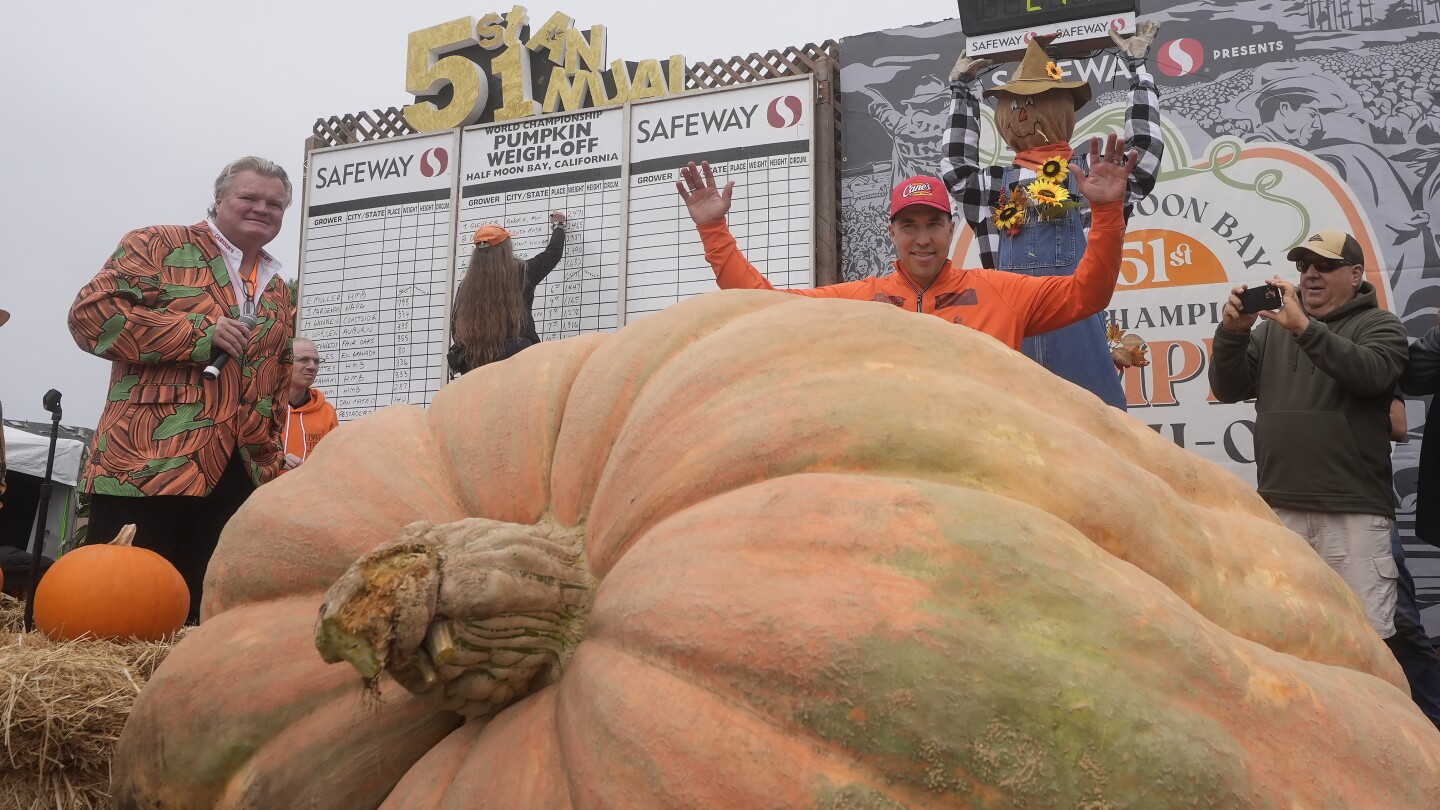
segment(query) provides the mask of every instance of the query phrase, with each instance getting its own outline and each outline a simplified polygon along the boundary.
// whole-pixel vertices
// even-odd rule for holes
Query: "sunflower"
[[[1068,168],[1065,161],[1063,161],[1058,158],[1052,158],[1043,162],[1038,171],[1038,178],[1057,184],[1064,181],[1068,175]]]
[[[994,220],[997,227],[1013,236],[1018,233],[1026,218],[1026,211],[1023,206],[1014,202],[1009,202],[996,207],[994,213]]]
[[[1050,79],[1057,81],[1061,80],[1063,76],[1061,69],[1057,66],[1055,62],[1051,61],[1046,63],[1045,70]]]
[[[1039,179],[1029,184],[1026,189],[1029,196],[1040,206],[1057,205],[1069,199],[1069,193],[1064,187],[1043,179]]]

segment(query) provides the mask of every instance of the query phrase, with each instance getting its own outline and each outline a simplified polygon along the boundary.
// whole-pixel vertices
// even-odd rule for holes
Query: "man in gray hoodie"
[[[1288,252],[1301,276],[1298,286],[1277,278],[1269,282],[1281,290],[1281,308],[1257,313],[1265,321],[1252,330],[1257,314],[1240,312],[1243,284],[1232,290],[1215,335],[1209,378],[1214,395],[1222,402],[1256,399],[1255,446],[1259,493],[1288,527],[1305,538],[1358,595],[1376,632],[1383,640],[1394,636],[1397,568],[1390,544],[1394,510],[1389,434],[1389,408],[1396,383],[1406,366],[1407,344],[1404,326],[1394,314],[1379,307],[1374,287],[1364,279],[1364,253],[1353,235],[1325,229]]]

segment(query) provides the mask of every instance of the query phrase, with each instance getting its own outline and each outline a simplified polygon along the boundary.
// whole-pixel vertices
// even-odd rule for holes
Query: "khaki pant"
[[[1391,550],[1391,519],[1376,515],[1307,511],[1276,507],[1275,513],[1287,527],[1304,538],[1336,573],[1340,575],[1359,598],[1374,629],[1383,640],[1395,634],[1394,618],[1397,592],[1398,569]]]

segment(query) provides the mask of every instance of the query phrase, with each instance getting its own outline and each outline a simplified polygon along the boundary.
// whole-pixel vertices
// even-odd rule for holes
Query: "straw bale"
[[[23,633],[23,602],[0,595],[0,730],[0,810],[95,810],[112,807],[109,791],[111,753],[140,690],[175,642],[122,642],[81,640],[56,644],[40,633]]]

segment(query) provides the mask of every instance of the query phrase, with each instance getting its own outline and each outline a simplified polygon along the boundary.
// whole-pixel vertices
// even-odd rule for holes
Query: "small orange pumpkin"
[[[183,627],[189,610],[189,590],[183,578],[170,562],[152,550],[132,546],[136,526],[127,524],[110,544],[86,545],[62,556],[44,575],[35,591],[34,625],[54,641],[69,641],[85,636],[96,638],[133,638],[151,642],[170,636]]]

